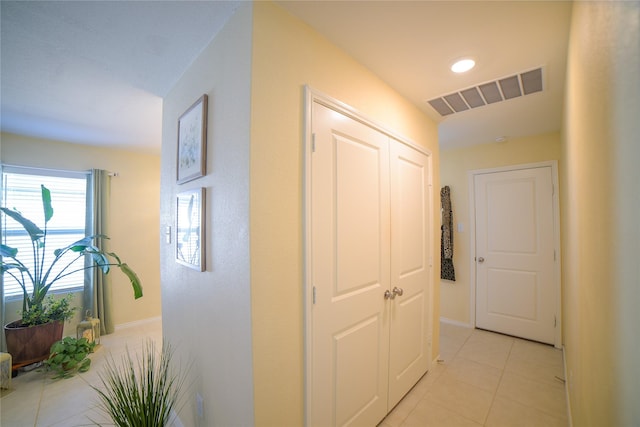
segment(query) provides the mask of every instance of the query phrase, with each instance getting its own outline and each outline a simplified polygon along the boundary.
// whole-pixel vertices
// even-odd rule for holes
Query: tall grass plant
[[[184,378],[179,371],[173,372],[170,365],[173,352],[169,345],[163,344],[160,353],[153,341],[148,341],[140,354],[133,358],[128,349],[118,363],[111,357],[107,359],[107,363],[104,370],[99,374],[103,388],[93,387],[99,396],[99,406],[112,420],[114,425],[122,427],[157,427],[168,426],[174,415],[174,410],[179,402],[184,382]]]

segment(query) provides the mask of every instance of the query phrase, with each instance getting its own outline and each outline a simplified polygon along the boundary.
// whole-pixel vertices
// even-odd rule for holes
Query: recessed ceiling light
[[[472,59],[468,58],[464,58],[455,62],[451,67],[451,70],[456,73],[463,73],[472,69],[475,65],[475,61]]]

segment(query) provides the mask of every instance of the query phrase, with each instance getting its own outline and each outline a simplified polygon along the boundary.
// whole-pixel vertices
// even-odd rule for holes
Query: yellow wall
[[[562,193],[563,221],[563,288],[564,336],[568,383],[573,422],[577,426],[640,426],[640,366],[640,335],[637,330],[640,323],[640,265],[638,257],[640,253],[640,167],[639,121],[640,101],[640,7],[638,2],[574,2],[570,39],[563,144],[563,179],[568,190]]]
[[[255,2],[254,7],[252,87],[251,146],[251,280],[254,376],[255,421],[257,426],[299,426],[304,424],[303,247],[303,119],[304,115],[303,88],[306,84],[359,110],[367,116],[430,150],[434,156],[434,187],[439,188],[437,131],[435,124],[371,73],[309,27],[280,8],[268,2]],[[434,335],[434,357],[438,350],[437,331]],[[435,274],[439,278],[439,255]],[[436,285],[434,299],[439,299]],[[439,244],[434,253],[439,254]]]
[[[483,144],[462,148],[440,151],[440,174],[442,186],[448,185],[451,189],[454,229],[454,266],[456,274],[456,281],[441,280],[441,298],[440,314],[444,319],[463,324],[471,324],[470,313],[470,259],[473,255],[470,248],[470,217],[468,172],[472,170],[492,168],[560,159],[560,133],[552,133],[515,139],[500,143]],[[457,226],[460,222],[464,231],[459,232]]]
[[[134,301],[132,289],[127,278],[118,271],[112,272],[114,311],[114,325],[119,325],[160,316],[159,255],[159,189],[160,159],[158,155],[115,149],[111,149],[32,138],[2,133],[2,162],[7,164],[25,166],[82,171],[94,168],[104,169],[119,173],[118,177],[112,178],[112,197],[110,233],[112,249],[137,272],[143,284],[144,297]],[[67,327],[64,333],[70,333]]]

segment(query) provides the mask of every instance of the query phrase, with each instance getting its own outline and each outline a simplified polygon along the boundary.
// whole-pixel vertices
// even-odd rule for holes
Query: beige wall
[[[300,426],[304,424],[303,247],[303,121],[304,113],[303,88],[306,84],[359,110],[367,116],[429,149],[434,155],[434,187],[438,188],[438,151],[436,127],[429,119],[370,72],[303,23],[272,3],[256,2],[254,8],[251,156],[251,284],[254,372],[255,420],[257,426]],[[437,332],[434,332],[434,357],[438,350]],[[434,277],[436,302],[438,297],[437,282]],[[435,272],[439,278],[439,255]]]
[[[117,270],[112,273],[114,311],[113,313],[115,326],[160,316],[159,255],[159,189],[160,159],[158,155],[31,138],[2,133],[2,163],[13,165],[82,171],[94,168],[104,169],[118,173],[118,177],[112,178],[112,197],[110,233],[112,249],[136,271],[143,284],[144,297],[135,301],[133,292],[127,278]],[[73,333],[73,329],[67,325],[65,333]],[[7,314],[14,311],[7,307]],[[79,320],[76,314],[75,321]]]
[[[637,330],[640,323],[640,264],[638,257],[640,253],[640,167],[639,121],[640,101],[640,8],[638,2],[575,2],[570,37],[565,120],[563,140],[563,177],[567,190],[562,193],[563,221],[563,269],[564,335],[569,393],[574,426],[640,426],[640,366],[640,335]]]
[[[554,160],[560,160],[560,133],[552,133],[515,139],[500,143],[484,144],[463,148],[440,151],[440,174],[442,186],[448,185],[451,189],[454,229],[454,266],[456,274],[456,281],[441,280],[441,298],[440,315],[446,320],[468,325],[472,323],[470,317],[470,273],[470,259],[473,255],[470,249],[470,216],[468,171]],[[458,231],[458,224],[462,225],[463,231]]]
[[[251,337],[249,240],[249,180],[251,33],[252,6],[245,2],[210,44],[191,65],[165,98],[163,104],[163,127],[161,189],[161,223],[163,228],[169,226],[175,231],[175,200],[177,192],[206,187],[205,240],[206,255],[205,260],[206,271],[202,272],[177,264],[175,260],[175,237],[171,244],[161,243],[161,263],[163,332],[166,339],[176,350],[177,359],[190,368],[184,405],[178,414],[184,426],[253,426],[253,399]],[[176,142],[178,118],[203,94],[208,94],[207,175],[181,185],[176,184]],[[196,417],[196,393],[203,398],[204,417]]]

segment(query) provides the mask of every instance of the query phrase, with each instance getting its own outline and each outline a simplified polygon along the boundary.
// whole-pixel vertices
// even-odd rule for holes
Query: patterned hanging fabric
[[[441,190],[440,194],[441,198],[442,219],[441,234],[441,278],[447,280],[455,281],[455,272],[453,264],[453,226],[452,209],[449,186],[445,186]]]

